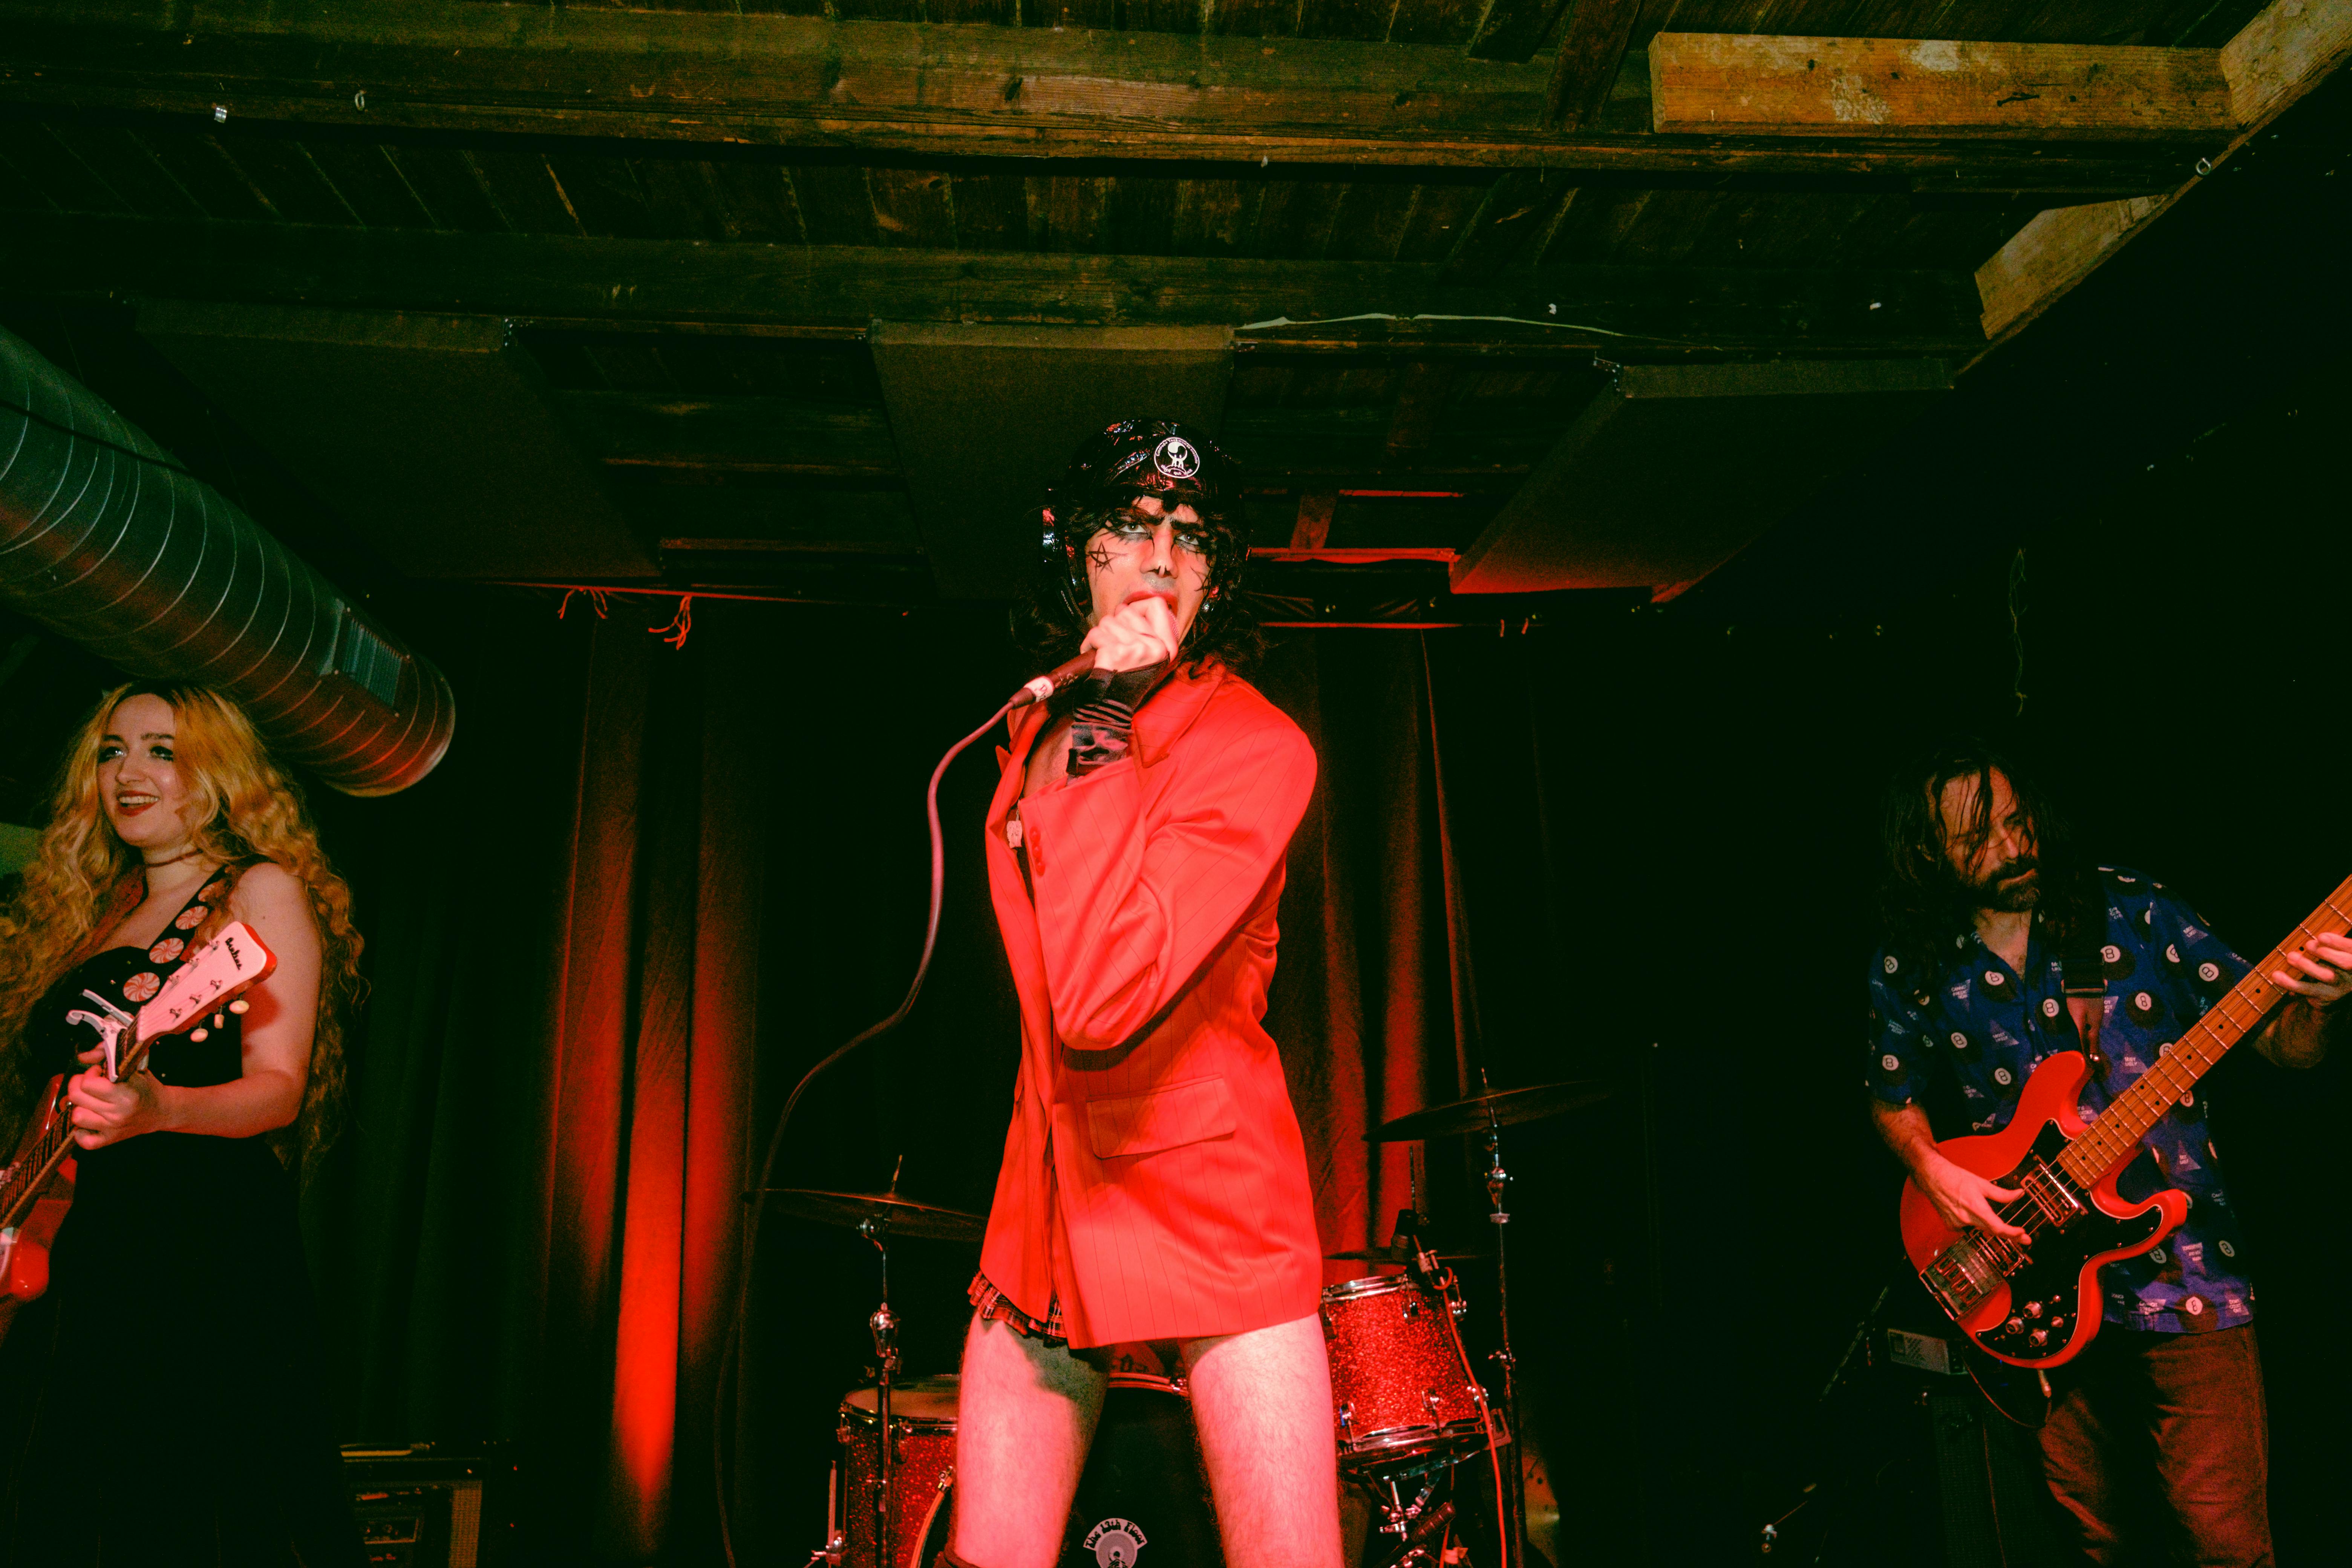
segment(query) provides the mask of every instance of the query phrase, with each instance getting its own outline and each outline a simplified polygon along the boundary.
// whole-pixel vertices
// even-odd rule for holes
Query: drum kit
[[[1436,1568],[1452,1502],[1431,1506],[1455,1466],[1491,1453],[1500,1516],[1518,1516],[1518,1467],[1503,1458],[1517,1427],[1515,1364],[1510,1337],[1502,1128],[1594,1105],[1609,1097],[1606,1084],[1570,1082],[1478,1093],[1394,1119],[1366,1136],[1375,1142],[1465,1135],[1483,1140],[1493,1248],[1440,1251],[1425,1242],[1417,1190],[1389,1246],[1330,1254],[1331,1259],[1402,1267],[1403,1272],[1372,1274],[1324,1289],[1320,1300],[1333,1395],[1334,1438],[1342,1477],[1361,1489],[1401,1549],[1384,1568]],[[834,1568],[928,1568],[947,1542],[957,1422],[956,1376],[898,1377],[898,1319],[888,1301],[888,1244],[898,1237],[979,1244],[986,1228],[984,1216],[900,1197],[892,1192],[852,1193],[772,1187],[767,1194],[780,1212],[856,1230],[882,1254],[882,1299],[867,1321],[876,1349],[876,1382],[842,1400],[835,1432],[844,1452],[828,1495],[827,1541],[809,1560]],[[1062,1560],[1070,1568],[1138,1568],[1142,1547],[1156,1540],[1161,1568],[1222,1563],[1180,1369],[1162,1365],[1147,1346],[1120,1346]],[[1450,1263],[1491,1259],[1495,1265],[1497,1398],[1476,1377],[1458,1328],[1470,1299]],[[1520,1568],[1522,1531],[1505,1528],[1499,1568]]]

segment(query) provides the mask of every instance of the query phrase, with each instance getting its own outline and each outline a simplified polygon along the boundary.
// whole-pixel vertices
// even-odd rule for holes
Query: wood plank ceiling
[[[1978,274],[2043,211],[2151,210],[2232,135],[2220,51],[2263,10],[2247,0],[673,0],[658,12],[431,0],[251,0],[128,7],[89,0],[0,0],[0,283],[13,299],[184,300],[499,317],[665,583],[896,603],[932,594],[902,454],[950,434],[894,427],[864,337],[872,321],[1230,326],[1234,350],[1222,437],[1249,467],[1251,528],[1286,614],[1303,618],[1425,616],[1445,598],[1445,573],[1625,363],[1910,357],[1963,366],[1988,348]],[[1825,43],[1919,38],[2128,50],[2135,99],[2065,114],[2049,104],[1916,124],[1885,60],[1856,121],[1827,97],[1730,135],[1653,128],[1668,96],[1680,115],[1719,113],[1696,74],[1654,102],[1654,38],[1797,32]],[[2045,57],[2012,54],[1978,68],[2031,75]],[[1020,498],[991,498],[1012,538]],[[1725,51],[1682,48],[1719,73]]]

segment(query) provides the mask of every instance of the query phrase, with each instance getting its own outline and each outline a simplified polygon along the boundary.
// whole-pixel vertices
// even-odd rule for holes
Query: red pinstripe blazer
[[[1020,805],[1034,901],[1004,834],[1045,711],[1032,707],[1016,721],[987,823],[991,891],[1022,1007],[1023,1051],[1015,1106],[982,1255],[982,1272],[1022,1311],[1043,1321],[1056,1300],[1073,1347],[1240,1332],[1309,1315],[1319,1307],[1320,1257],[1303,1143],[1275,1043],[1261,1026],[1276,951],[1286,847],[1312,793],[1316,757],[1299,728],[1238,677],[1214,666],[1171,679],[1137,713],[1129,757]]]

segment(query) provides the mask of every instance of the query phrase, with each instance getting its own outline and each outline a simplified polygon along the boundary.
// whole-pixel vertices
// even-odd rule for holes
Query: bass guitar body
[[[2077,1109],[2089,1066],[2080,1052],[2051,1056],[2028,1079],[2012,1120],[2000,1132],[1941,1142],[1937,1152],[1963,1169],[2026,1193],[2000,1212],[2034,1235],[2025,1245],[1949,1226],[1916,1186],[1906,1182],[1900,1205],[1900,1230],[1906,1253],[1932,1296],[1985,1352],[2013,1366],[2042,1368],[2063,1363],[2080,1352],[2096,1333],[2105,1314],[2099,1271],[2109,1262],[2149,1251],[2187,1217],[2187,1194],[2168,1188],[2137,1204],[2118,1195],[2113,1169],[2085,1190],[2066,1176],[2059,1157],[2087,1128]]]
[[[76,1169],[70,1155],[58,1163],[53,1174],[30,1199],[18,1221],[0,1231],[0,1339],[5,1339],[21,1305],[45,1292],[49,1281],[49,1249],[71,1204]],[[67,1115],[65,1075],[52,1078],[41,1100],[41,1114],[25,1136],[7,1171],[38,1156],[38,1152],[65,1127]]]

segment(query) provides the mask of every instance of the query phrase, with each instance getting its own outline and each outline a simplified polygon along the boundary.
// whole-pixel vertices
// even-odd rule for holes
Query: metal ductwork
[[[321,576],[108,405],[14,335],[0,328],[0,602],[138,678],[205,682],[236,697],[283,757],[301,763],[334,788],[358,796],[393,794],[427,774],[445,754],[455,727],[454,694],[442,673],[377,627]]]

